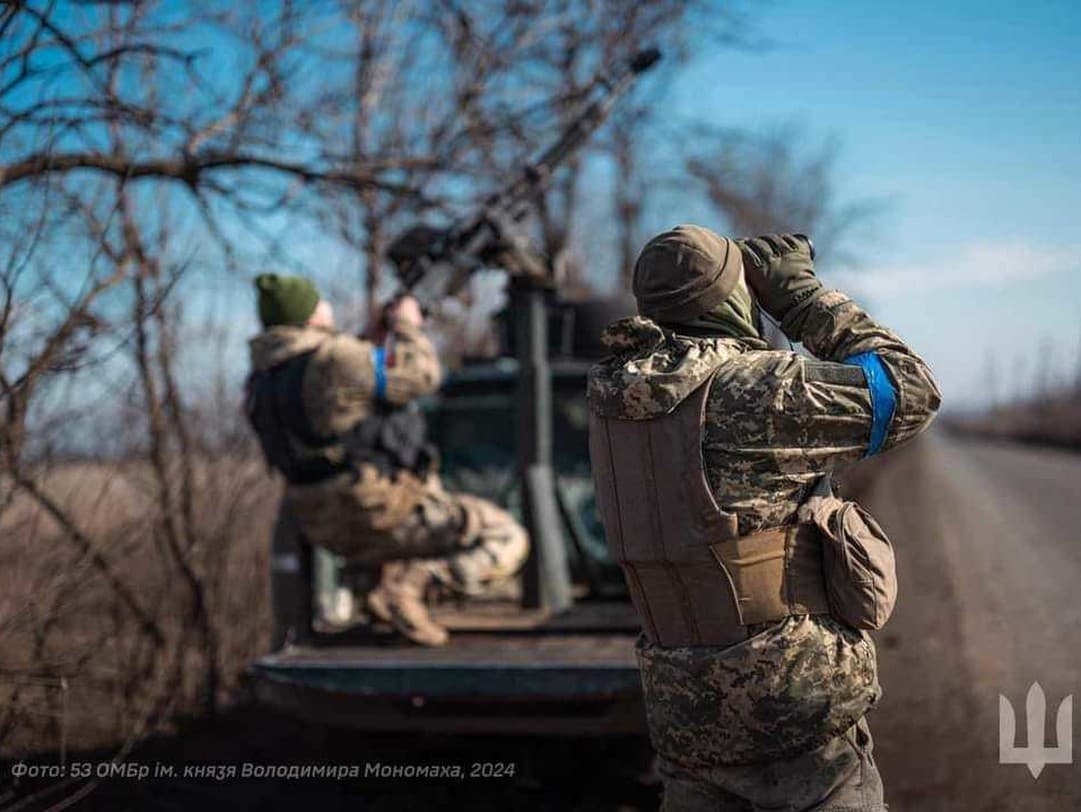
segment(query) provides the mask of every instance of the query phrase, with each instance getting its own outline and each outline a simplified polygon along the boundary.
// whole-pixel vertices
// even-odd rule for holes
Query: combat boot
[[[375,617],[391,624],[403,635],[413,642],[424,646],[442,646],[449,640],[447,631],[432,620],[424,600],[425,589],[434,577],[431,571],[423,562],[395,562],[386,566],[381,584],[369,594],[367,604],[369,612]]]

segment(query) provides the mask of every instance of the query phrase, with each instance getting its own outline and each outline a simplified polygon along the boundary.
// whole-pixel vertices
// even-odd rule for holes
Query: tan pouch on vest
[[[881,527],[868,512],[854,502],[844,501],[834,496],[828,478],[824,478],[801,507],[799,513],[800,522],[814,523],[821,531],[823,538],[823,559],[826,588],[832,616],[857,629],[875,630],[880,628],[889,620],[898,594],[894,552],[890,541]]]
[[[817,529],[809,524],[775,528],[709,545],[714,556],[726,572],[735,599],[741,625],[749,625],[772,621],[793,615],[828,613],[829,607],[823,580],[821,543]]]

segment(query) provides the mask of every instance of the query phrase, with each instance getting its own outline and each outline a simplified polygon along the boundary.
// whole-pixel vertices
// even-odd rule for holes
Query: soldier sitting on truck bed
[[[443,645],[448,632],[432,620],[424,601],[426,587],[434,580],[467,595],[478,593],[487,583],[513,575],[525,561],[529,544],[525,530],[505,511],[475,496],[445,492],[434,466],[434,452],[426,440],[425,421],[414,400],[437,389],[442,374],[434,347],[422,330],[423,317],[415,299],[406,296],[387,309],[385,342],[377,343],[335,331],[332,309],[306,278],[265,274],[256,278],[259,317],[265,330],[250,341],[252,370],[247,387],[247,412],[269,463],[287,479],[283,506],[296,520],[306,541],[362,565],[384,565],[381,582],[368,596],[367,608],[374,617],[394,625],[408,639],[423,645]]]

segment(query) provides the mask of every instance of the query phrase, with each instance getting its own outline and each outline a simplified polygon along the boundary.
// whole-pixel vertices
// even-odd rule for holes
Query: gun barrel
[[[617,102],[629,89],[640,74],[652,68],[662,57],[661,51],[656,48],[648,48],[638,52],[628,60],[623,69],[610,78],[600,77],[598,83],[608,90],[604,95],[592,101],[564,130],[559,139],[529,164],[517,181],[489,201],[490,206],[508,205],[528,194],[533,193],[548,182],[552,169],[582,145],[604,122]]]

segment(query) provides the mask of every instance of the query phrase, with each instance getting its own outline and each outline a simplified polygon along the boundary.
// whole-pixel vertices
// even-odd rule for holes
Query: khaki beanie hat
[[[741,251],[735,241],[721,236],[710,230],[696,225],[680,225],[651,239],[638,255],[633,274],[633,292],[641,315],[663,322],[677,322],[693,319],[712,310],[728,298],[738,281],[742,267]]]

